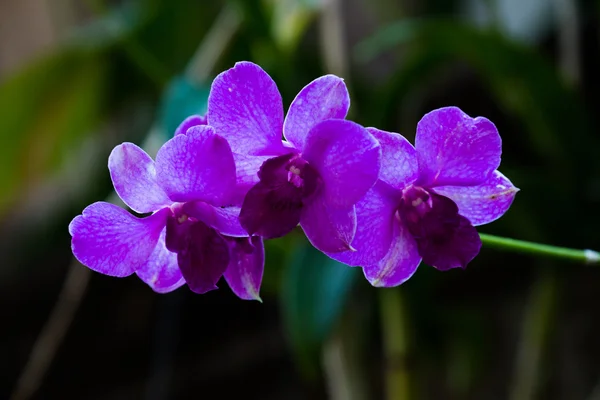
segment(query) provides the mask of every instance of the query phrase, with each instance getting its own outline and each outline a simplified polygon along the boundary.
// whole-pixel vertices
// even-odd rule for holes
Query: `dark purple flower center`
[[[442,270],[458,267],[464,268],[479,252],[481,245],[479,235],[468,219],[459,214],[457,205],[450,199],[418,186],[411,185],[404,189],[397,213],[417,242],[419,253],[425,263]]]
[[[307,162],[297,154],[292,153],[269,159],[263,163],[258,173],[260,181],[248,191],[245,197],[240,214],[240,222],[250,235],[255,234],[267,238],[280,237],[290,232],[299,222],[302,208],[318,190],[321,184],[321,179],[317,171]]]
[[[167,250],[177,253],[178,264],[183,276],[191,290],[197,293],[204,293],[211,290],[216,289],[216,284],[225,271],[230,261],[229,249],[225,240],[217,231],[198,220],[183,213],[181,207],[173,207],[173,214],[167,218],[166,237],[165,239]]]

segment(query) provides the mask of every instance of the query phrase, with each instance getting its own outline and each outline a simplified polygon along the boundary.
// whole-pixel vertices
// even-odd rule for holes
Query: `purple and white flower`
[[[257,237],[250,238],[239,223],[239,207],[233,207],[236,187],[236,170],[232,153],[228,142],[207,126],[195,126],[190,128],[182,126],[178,130],[185,132],[166,142],[158,152],[155,162],[139,147],[131,143],[124,143],[116,147],[110,155],[108,165],[115,190],[122,200],[134,211],[141,214],[152,213],[144,218],[138,218],[118,206],[100,201],[89,206],[70,223],[69,230],[72,236],[72,251],[77,259],[92,270],[111,276],[122,277],[135,273],[156,292],[163,293],[174,290],[186,283],[193,292],[203,293],[217,288],[216,284],[223,274],[234,293],[244,299],[259,299],[259,291],[264,265],[264,252],[262,240]]]
[[[381,144],[383,151],[382,166],[378,182],[357,205],[358,228],[353,244],[357,251],[328,255],[349,265],[362,266],[366,277],[374,286],[397,286],[411,277],[422,260],[440,270],[466,266],[479,252],[482,243],[474,226],[489,223],[500,217],[508,210],[518,189],[498,170],[501,156],[501,139],[493,123],[484,117],[471,118],[455,106],[432,111],[424,116],[418,124],[414,148],[402,135],[368,128]]]
[[[244,196],[240,217],[241,224],[249,234],[255,234],[265,238],[281,237],[300,224],[312,244],[321,251],[340,252],[349,250],[356,231],[355,205],[376,182],[381,162],[381,147],[372,135],[360,125],[344,120],[349,108],[349,96],[343,80],[333,75],[327,75],[315,80],[303,88],[292,103],[285,119],[281,96],[275,83],[265,71],[253,63],[239,62],[231,69],[220,74],[213,82],[208,102],[207,121],[218,133],[227,139],[234,154],[238,171],[238,186],[244,189],[237,194]]]

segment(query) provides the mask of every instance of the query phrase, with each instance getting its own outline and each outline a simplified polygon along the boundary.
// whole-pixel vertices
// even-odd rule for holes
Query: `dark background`
[[[507,215],[480,231],[569,247],[600,249],[600,151],[597,128],[600,116],[600,2],[565,0],[372,0],[105,1],[45,0],[1,0],[0,11],[0,398],[27,399],[174,399],[203,398],[292,399],[385,399],[384,374],[390,369],[401,369],[410,382],[410,399],[600,399],[600,268],[509,253],[485,248],[465,271],[439,272],[425,265],[395,292],[401,301],[402,338],[408,343],[400,358],[391,359],[381,341],[385,322],[379,310],[382,289],[371,288],[358,270],[341,266],[309,249],[301,232],[269,243],[261,303],[238,300],[226,286],[205,295],[194,295],[185,287],[166,295],[157,295],[135,277],[116,279],[93,273],[72,261],[67,223],[88,204],[109,197],[112,188],[105,163],[111,148],[125,140],[156,149],[186,115],[203,112],[212,77],[241,59],[257,62],[274,77],[287,105],[304,85],[326,72],[344,76],[352,95],[351,120],[401,133],[413,141],[416,124],[424,113],[441,106],[456,105],[472,116],[482,115],[496,123],[504,142],[501,170],[521,189]]]

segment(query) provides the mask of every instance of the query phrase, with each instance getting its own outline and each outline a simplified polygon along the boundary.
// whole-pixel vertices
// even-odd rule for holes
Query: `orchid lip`
[[[313,167],[297,153],[290,153],[284,155],[271,158],[265,161],[258,172],[259,182],[253,186],[246,195],[240,214],[240,222],[249,234],[255,234],[267,238],[273,238],[283,236],[297,226],[300,221],[302,209],[318,190],[321,185],[321,179],[317,170]]]

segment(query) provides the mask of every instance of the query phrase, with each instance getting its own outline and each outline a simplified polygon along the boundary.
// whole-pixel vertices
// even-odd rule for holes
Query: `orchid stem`
[[[525,241],[502,237],[480,233],[480,237],[483,244],[492,248],[503,250],[543,256],[554,258],[569,260],[586,264],[600,264],[600,253],[592,250],[581,250],[554,246]]]
[[[398,288],[388,288],[379,290],[380,310],[380,315],[383,340],[383,348],[385,364],[385,399],[390,400],[408,400],[410,397],[409,384],[409,376],[407,366],[407,353],[406,316],[405,307],[402,295]]]

